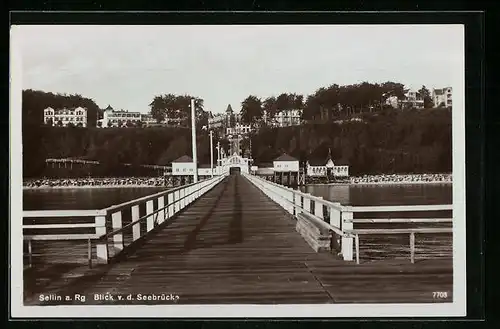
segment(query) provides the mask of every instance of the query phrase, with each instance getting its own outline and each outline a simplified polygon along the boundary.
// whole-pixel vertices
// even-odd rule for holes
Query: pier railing
[[[340,247],[340,253],[345,261],[353,261],[356,254],[356,263],[360,264],[360,236],[375,235],[409,235],[409,258],[413,264],[415,260],[415,240],[417,234],[452,234],[452,218],[411,218],[407,217],[399,218],[394,218],[394,214],[422,212],[429,212],[452,211],[453,206],[449,204],[439,205],[381,206],[346,206],[336,202],[329,201],[319,197],[266,180],[254,175],[243,174],[249,180],[265,194],[291,214],[295,216],[301,213],[306,213],[319,224],[333,232],[331,239],[336,239],[336,245]],[[386,224],[384,228],[355,228],[354,224]],[[385,218],[356,218],[360,213],[385,215]],[[419,224],[421,227],[402,227],[393,224]],[[443,223],[451,224],[446,227],[435,227]]]
[[[221,175],[194,183],[171,189],[102,209],[98,210],[45,210],[23,211],[23,238],[28,244],[28,263],[31,267],[33,252],[32,241],[71,241],[78,240],[87,242],[87,258],[89,266],[92,266],[93,252],[95,246],[96,263],[108,263],[110,259],[118,255],[127,247],[133,244],[207,192],[224,179],[228,175]],[[32,223],[24,223],[29,220]]]

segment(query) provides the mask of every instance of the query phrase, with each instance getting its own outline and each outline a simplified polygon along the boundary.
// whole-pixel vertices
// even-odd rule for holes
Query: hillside
[[[422,110],[400,111],[390,110],[374,114],[363,114],[358,120],[313,124],[283,128],[265,128],[252,136],[252,152],[255,163],[271,161],[283,151],[303,160],[308,159],[325,159],[330,147],[334,162],[349,165],[351,174],[356,175],[360,174],[422,172],[451,172],[452,159],[451,110],[445,109],[424,109]],[[168,164],[173,160],[185,154],[191,155],[191,133],[189,129],[181,128],[62,128],[25,124],[23,129],[30,132],[23,134],[24,167],[24,177],[35,177],[43,175],[46,158],[62,158],[73,157],[101,161],[100,170],[102,175],[112,175],[118,163],[147,164]],[[210,159],[208,133],[201,130],[198,134],[198,158],[200,163],[209,163]]]

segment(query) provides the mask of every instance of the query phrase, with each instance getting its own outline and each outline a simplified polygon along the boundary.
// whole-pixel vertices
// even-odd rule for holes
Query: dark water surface
[[[404,185],[311,185],[301,188],[301,190],[334,202],[339,202],[344,205],[363,206],[388,205],[420,205],[443,204],[452,204],[452,184],[406,184]]]
[[[165,190],[165,187],[144,187],[132,188],[129,187],[125,188],[86,188],[64,189],[32,189],[23,191],[23,210],[70,210],[89,209],[100,209],[104,208]]]

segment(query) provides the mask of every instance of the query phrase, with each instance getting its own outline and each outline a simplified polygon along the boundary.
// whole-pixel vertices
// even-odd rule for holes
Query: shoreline
[[[138,185],[140,184],[132,185],[121,185],[116,184],[112,185],[90,185],[58,186],[23,186],[23,190],[42,190],[65,189],[95,189],[128,188],[171,188],[173,187],[164,186]]]
[[[408,182],[392,181],[394,182],[388,181],[384,181],[386,182],[360,182],[338,183],[327,183],[307,184],[310,185],[314,185],[337,186],[367,186],[388,185],[425,185],[448,184],[453,184],[453,182],[451,181],[420,181]]]
[[[131,188],[157,188],[159,189],[164,188],[168,189],[174,187],[166,186],[142,185],[138,184],[130,185],[122,185],[115,184],[111,185],[84,185],[80,186],[76,185],[72,186],[23,186],[23,190],[69,190],[96,189]],[[318,183],[308,184],[304,186],[380,186],[385,185],[389,186],[400,185],[422,185],[453,184],[453,181],[431,181],[409,182],[400,182],[396,181],[392,182],[384,182],[365,182],[355,183],[351,182],[343,183]]]

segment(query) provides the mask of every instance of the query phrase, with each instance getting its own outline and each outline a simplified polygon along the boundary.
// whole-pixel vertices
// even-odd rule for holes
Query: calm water
[[[345,185],[312,185],[300,188],[301,190],[334,202],[339,202],[344,205],[353,205],[357,206],[374,205],[419,205],[442,204],[452,204],[452,184],[408,184],[406,185],[355,185],[351,186]]]
[[[300,189],[320,197],[347,205],[391,205],[452,204],[452,184],[416,184],[414,185],[382,185],[346,186],[312,185]],[[113,188],[43,189],[23,190],[23,209],[28,210],[85,209],[99,209],[158,192],[165,188],[159,187],[149,187],[145,188]]]
[[[148,195],[164,190],[162,187],[148,187],[130,188],[95,188],[61,189],[35,189],[23,191],[23,206],[24,210],[45,210],[68,209],[100,209]]]

